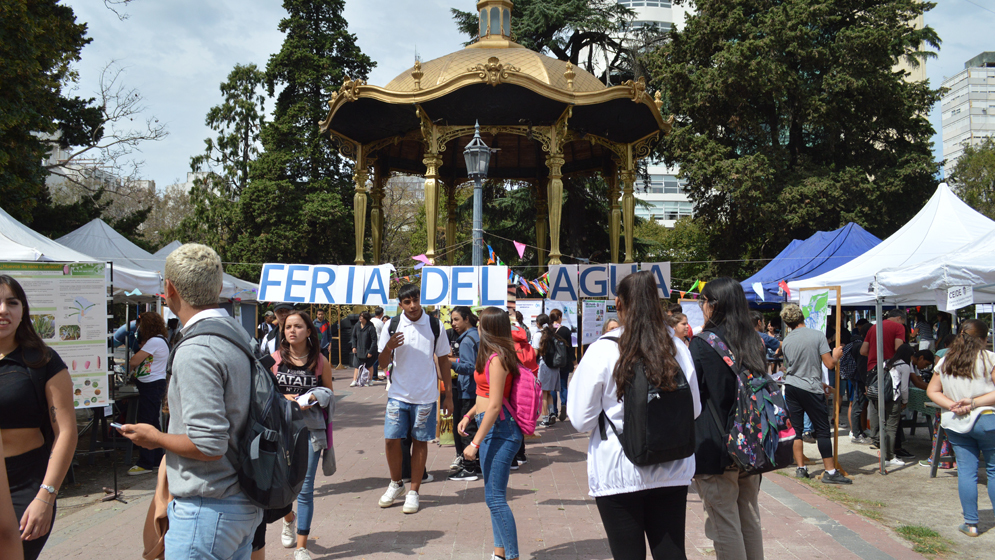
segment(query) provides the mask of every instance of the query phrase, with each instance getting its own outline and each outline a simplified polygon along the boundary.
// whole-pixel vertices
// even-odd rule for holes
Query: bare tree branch
[[[122,10],[120,12],[116,6],[128,7],[126,6],[134,0],[103,0],[105,7],[111,11],[117,16],[119,20],[123,21],[129,18],[130,16]]]

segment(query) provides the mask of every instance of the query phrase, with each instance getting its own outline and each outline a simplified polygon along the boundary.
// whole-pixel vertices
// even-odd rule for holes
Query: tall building
[[[995,136],[995,52],[984,52],[964,63],[964,70],[953,76],[944,80],[943,87],[950,89],[941,99],[941,119],[944,165],[944,175],[949,178],[958,158],[963,154],[965,145],[977,146],[986,138]]]
[[[686,181],[677,179],[678,169],[667,167],[661,163],[650,162],[647,169],[647,176],[636,181],[635,197],[643,203],[635,208],[636,216],[646,219],[654,219],[663,226],[672,227],[678,218],[692,215],[693,206],[685,192]],[[685,6],[674,6],[670,0],[618,0],[618,3],[633,10],[637,14],[628,27],[633,30],[648,26],[654,26],[661,31],[668,31],[682,28],[688,11]]]

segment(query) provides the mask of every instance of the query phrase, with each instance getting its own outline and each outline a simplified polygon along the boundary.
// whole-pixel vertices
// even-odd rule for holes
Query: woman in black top
[[[0,275],[0,430],[10,491],[16,516],[19,522],[25,560],[32,560],[38,557],[50,533],[55,516],[56,496],[70,465],[77,441],[76,422],[72,396],[73,386],[67,367],[57,353],[49,349],[33,328],[26,293],[16,280],[7,275]]]
[[[733,465],[725,446],[729,426],[717,426],[711,413],[702,413],[695,421],[697,445],[694,486],[703,503],[706,535],[714,541],[717,560],[756,560],[764,558],[758,499],[761,475],[745,475]],[[739,363],[751,371],[763,372],[767,368],[763,345],[751,323],[746,299],[740,282],[724,277],[707,282],[698,301],[705,321],[702,333],[696,333],[689,345],[698,379],[702,410],[712,405],[720,418],[728,419],[735,405],[737,386],[736,375],[705,339],[712,332],[724,342]]]
[[[358,385],[360,368],[365,366],[372,376],[374,365],[377,361],[379,356],[377,349],[377,336],[376,329],[371,320],[371,314],[367,311],[363,311],[359,316],[359,323],[352,328],[352,351],[355,357],[354,362],[356,368],[353,381],[350,386]]]
[[[571,329],[567,326],[562,324],[562,310],[553,308],[548,315],[555,329],[555,334],[566,344],[568,352],[569,362],[567,366],[559,368],[560,381],[559,392],[559,408],[557,404],[556,393],[553,393],[552,398],[551,414],[558,417],[563,422],[566,418],[566,406],[568,395],[568,385],[569,377],[574,368],[575,362],[575,352],[572,341],[572,334]]]

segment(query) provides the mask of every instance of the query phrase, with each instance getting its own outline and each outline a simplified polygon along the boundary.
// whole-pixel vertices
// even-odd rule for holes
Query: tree
[[[230,261],[261,262],[275,259],[287,262],[337,263],[352,262],[354,255],[352,204],[354,187],[351,168],[319,132],[319,124],[327,115],[327,101],[346,79],[365,79],[374,64],[359,48],[343,16],[344,0],[285,0],[283,4],[289,15],[279,23],[279,29],[286,34],[281,50],[270,58],[265,73],[268,94],[276,98],[273,121],[264,125],[260,135],[264,150],[250,168],[250,181],[241,191],[235,217],[239,233],[229,246],[221,248]],[[230,272],[250,277],[258,273],[258,266],[232,266]]]
[[[913,28],[912,21],[935,4],[913,0],[696,0],[697,13],[688,17],[684,30],[671,33],[671,42],[652,57],[652,85],[665,92],[666,112],[676,115],[676,128],[661,144],[661,155],[668,165],[679,165],[695,208],[695,217],[707,231],[710,257],[717,261],[772,257],[793,238],[803,238],[820,229],[834,229],[852,220],[882,238],[897,229],[920,208],[936,186],[937,163],[933,161],[930,141],[933,131],[926,116],[940,94],[926,82],[909,82],[895,64],[904,59],[917,64],[932,54],[921,49],[922,45],[937,47],[940,41],[932,27]],[[756,267],[716,262],[709,272],[743,277]]]
[[[515,0],[512,11],[514,40],[528,49],[549,54],[560,60],[568,61],[596,75],[601,62],[595,57],[605,57],[606,66],[601,68],[601,79],[606,82],[625,62],[622,57],[629,52],[624,43],[633,36],[626,32],[626,25],[635,13],[615,0]],[[473,39],[478,35],[478,14],[452,8],[451,12],[460,31]]]
[[[989,136],[979,145],[975,146],[968,144],[964,146],[964,151],[955,164],[950,179],[953,187],[959,196],[969,205],[990,218],[995,219],[995,140]]]
[[[0,198],[6,211],[23,222],[30,222],[32,212],[44,194],[46,171],[41,165],[51,149],[41,135],[55,135],[60,129],[60,122],[92,125],[93,113],[85,110],[87,103],[77,98],[66,99],[62,95],[63,82],[71,77],[70,64],[79,59],[81,49],[91,41],[86,36],[86,25],[77,23],[72,9],[58,4],[57,0],[6,0],[0,4],[0,61],[0,107]]]

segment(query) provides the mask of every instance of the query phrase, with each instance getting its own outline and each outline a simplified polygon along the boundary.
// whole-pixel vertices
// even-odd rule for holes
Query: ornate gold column
[[[385,191],[386,183],[389,179],[389,167],[381,163],[374,164],[374,181],[372,193],[372,204],[370,217],[373,260],[376,265],[382,264],[381,257],[384,228],[384,215],[383,202],[385,195]]]
[[[620,230],[621,212],[619,202],[619,175],[617,166],[610,166],[605,169],[604,176],[609,188],[609,198],[611,207],[610,212],[610,225],[609,230],[611,263],[619,263],[619,244],[621,232]]]
[[[626,155],[623,169],[620,170],[619,176],[623,184],[622,195],[622,216],[624,225],[625,239],[625,263],[634,263],[634,185],[636,177],[633,154],[632,145],[627,145],[625,149]]]
[[[427,239],[426,258],[435,260],[436,252],[436,240],[437,234],[439,181],[438,170],[442,164],[442,160],[438,153],[426,151],[422,162],[426,166],[425,181],[425,204]]]
[[[448,266],[454,266],[456,253],[451,249],[455,245],[456,229],[456,179],[454,178],[443,184],[446,190],[447,202],[447,221],[445,234],[446,246],[446,260]]]
[[[354,171],[355,190],[354,201],[354,214],[355,232],[356,252],[355,265],[361,265],[365,264],[363,249],[365,234],[366,204],[367,202],[367,189],[366,184],[368,179],[369,173],[367,166],[366,156],[362,147],[358,147],[356,155],[356,161]]]
[[[560,228],[563,200],[562,166],[565,162],[562,152],[557,149],[546,158],[546,164],[549,171],[549,178],[547,193],[550,245],[549,264],[554,265],[562,264],[560,259],[561,255],[559,246],[560,234]]]
[[[546,243],[548,231],[548,218],[547,189],[543,188],[537,180],[532,186],[535,192],[536,208],[536,246],[540,248],[537,251],[537,262],[540,272],[544,272],[546,265],[545,259],[546,255]]]

